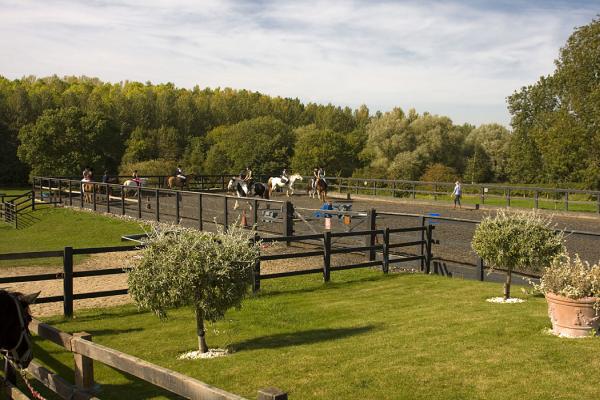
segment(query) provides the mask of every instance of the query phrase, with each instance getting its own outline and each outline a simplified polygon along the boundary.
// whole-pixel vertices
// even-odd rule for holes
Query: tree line
[[[354,176],[398,179],[448,181],[461,178],[466,182],[501,182],[576,185],[600,189],[600,21],[595,19],[591,24],[577,29],[560,52],[555,73],[517,91],[508,98],[512,132],[498,124],[486,124],[478,127],[468,124],[456,125],[447,117],[397,108],[385,113],[373,113],[364,105],[356,109],[311,103],[305,104],[297,99],[270,96],[256,92],[226,88],[179,88],[174,85],[133,82],[108,83],[89,77],[28,77],[12,80],[0,77],[0,184],[24,183],[32,175],[76,176],[88,165],[101,173],[106,169],[111,174],[129,174],[136,169],[143,174],[171,174],[178,163],[188,172],[202,174],[237,172],[250,165],[256,173],[277,175],[284,167],[306,175],[316,166],[323,166],[329,175]]]

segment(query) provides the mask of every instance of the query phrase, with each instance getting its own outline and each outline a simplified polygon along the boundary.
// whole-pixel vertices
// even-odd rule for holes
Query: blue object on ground
[[[322,217],[327,218],[331,218],[331,214],[327,213],[321,213],[320,211],[316,211],[314,214],[315,217],[320,218]],[[324,203],[320,210],[333,210],[333,206],[332,205],[328,203]]]
[[[429,224],[434,225],[438,224],[440,221],[434,218],[428,218],[429,222]],[[438,213],[426,213],[425,216],[428,217],[440,217],[440,214]]]

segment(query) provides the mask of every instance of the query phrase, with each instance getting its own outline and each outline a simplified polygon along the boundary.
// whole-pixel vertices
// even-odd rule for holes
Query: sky
[[[553,73],[559,50],[576,27],[590,23],[600,12],[600,1],[562,0],[518,1],[514,0],[410,1],[195,0],[86,0],[0,0],[0,75],[13,80],[28,75],[44,76],[87,75],[109,82],[136,81],[159,83],[171,82],[180,87],[228,87],[256,91],[273,96],[297,98],[304,102],[330,103],[355,108],[365,103],[371,111],[388,111],[395,107],[449,116],[455,123],[482,124],[496,122],[509,126],[510,120],[505,98],[523,86],[535,83],[541,76]]]

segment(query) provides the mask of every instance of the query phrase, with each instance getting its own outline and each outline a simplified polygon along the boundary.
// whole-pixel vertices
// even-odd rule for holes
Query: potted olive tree
[[[503,300],[507,301],[510,297],[512,274],[514,269],[524,272],[537,272],[551,263],[553,259],[564,251],[564,237],[563,232],[556,232],[552,225],[551,218],[547,218],[536,212],[508,212],[500,209],[494,217],[488,216],[484,218],[476,228],[472,241],[472,248],[490,267],[504,270],[506,274]]]
[[[258,245],[250,240],[249,232],[232,226],[227,232],[208,233],[177,226],[159,224],[154,226],[140,255],[136,258],[128,277],[129,292],[138,307],[151,310],[161,318],[166,318],[168,308],[191,306],[195,312],[198,341],[200,353],[206,353],[209,349],[206,341],[204,320],[213,322],[224,317],[225,312],[232,307],[239,307],[252,282],[253,267],[259,254]]]
[[[548,305],[548,313],[552,323],[552,330],[555,335],[566,337],[583,337],[599,333],[600,317],[600,263],[593,265],[581,260],[577,254],[572,258],[567,254],[557,258],[548,266],[544,269],[539,285],[533,285],[545,295]]]

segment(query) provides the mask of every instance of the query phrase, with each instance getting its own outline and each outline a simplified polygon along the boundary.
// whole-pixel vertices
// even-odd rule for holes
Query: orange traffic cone
[[[246,211],[244,210],[243,209],[241,219],[241,223],[242,227],[246,228],[247,226],[247,222]]]

